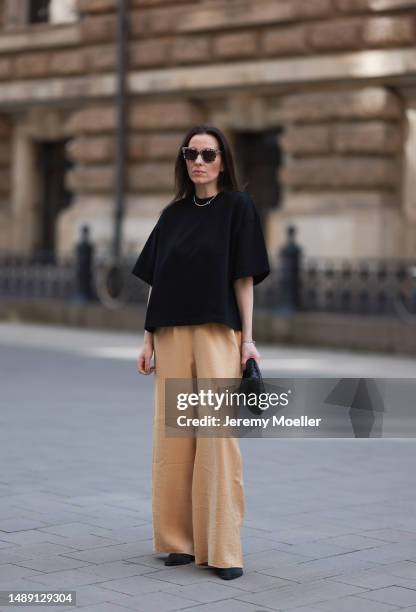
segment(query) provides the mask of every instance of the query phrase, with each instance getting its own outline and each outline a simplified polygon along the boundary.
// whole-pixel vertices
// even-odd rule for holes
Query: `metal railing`
[[[416,260],[384,259],[359,259],[351,260],[320,258],[316,257],[303,260],[299,267],[296,287],[297,303],[290,303],[282,299],[282,281],[283,275],[282,266],[277,264],[266,279],[255,289],[256,303],[260,307],[288,313],[299,311],[310,312],[326,312],[352,314],[397,316],[416,315]]]
[[[76,280],[74,258],[62,258],[59,263],[44,259],[38,256],[34,257],[12,254],[0,253],[0,297],[48,298],[68,299],[76,294]]]
[[[91,262],[91,269],[87,271],[81,260],[75,255],[57,258],[52,262],[49,257],[44,257],[38,253],[33,256],[0,252],[0,298],[16,298],[33,299],[40,298],[59,299],[78,302],[99,301],[105,293],[111,298],[111,291],[114,290],[114,301],[119,297],[121,301],[137,303],[147,301],[148,287],[130,274],[136,258],[123,258],[118,262],[121,290],[121,295],[117,296],[117,283],[111,276],[112,263],[108,258],[95,256]]]
[[[301,300],[304,310],[314,310],[363,314],[381,315],[393,315],[398,314],[398,309],[402,308],[412,314],[416,314],[416,260],[410,261],[395,259],[362,259],[352,262],[340,260],[323,260],[309,258],[302,270],[301,289],[302,296]]]
[[[270,257],[271,273],[265,280],[254,288],[256,306],[279,313],[312,312],[325,312],[367,315],[380,315],[416,319],[416,260],[409,260],[388,258],[378,259],[372,258],[347,260],[338,258],[301,257],[301,250],[294,242],[294,228],[288,231],[288,243],[274,259]],[[148,285],[135,277],[131,272],[137,256],[124,257],[114,264],[108,258],[93,256],[93,246],[86,240],[78,246],[73,256],[57,260],[39,255],[35,257],[0,252],[0,297],[47,298],[86,302],[99,301],[110,307],[119,307],[127,303],[147,303]]]

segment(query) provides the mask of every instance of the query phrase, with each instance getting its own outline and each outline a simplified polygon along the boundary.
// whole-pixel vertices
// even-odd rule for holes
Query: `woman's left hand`
[[[261,360],[261,355],[256,348],[254,344],[250,343],[243,342],[241,350],[241,364],[244,370],[245,369],[246,363],[249,358],[254,358],[259,366],[260,358]]]

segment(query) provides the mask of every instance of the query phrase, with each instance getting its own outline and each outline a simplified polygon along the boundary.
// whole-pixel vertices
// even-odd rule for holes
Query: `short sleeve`
[[[131,271],[132,274],[145,281],[147,284],[152,285],[154,277],[154,272],[158,247],[159,237],[159,230],[160,228],[159,219],[149,236],[134,266]]]
[[[242,277],[253,276],[253,285],[256,285],[266,278],[270,272],[270,268],[267,250],[259,216],[253,200],[249,194],[244,194],[244,199],[240,204],[243,208],[236,231],[233,256],[232,276],[232,280]]]

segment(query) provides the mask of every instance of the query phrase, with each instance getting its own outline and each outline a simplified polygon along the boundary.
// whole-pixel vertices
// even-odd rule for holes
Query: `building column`
[[[403,194],[403,206],[406,219],[412,223],[416,223],[416,91],[415,96],[408,99],[405,113],[406,119],[404,158]]]
[[[34,243],[37,225],[35,195],[37,191],[35,183],[36,177],[34,144],[21,125],[16,124],[13,131],[12,144],[12,159],[11,202],[12,206],[11,219],[12,249],[24,254],[30,254]]]
[[[414,259],[416,256],[416,87],[411,86],[409,87],[404,86],[399,90],[403,99],[404,115],[404,133],[401,194],[402,205],[401,208],[401,213],[403,225],[402,252],[402,256]]]
[[[28,21],[29,7],[29,0],[6,0],[4,8],[4,22],[6,30],[11,29],[18,27],[24,26]]]

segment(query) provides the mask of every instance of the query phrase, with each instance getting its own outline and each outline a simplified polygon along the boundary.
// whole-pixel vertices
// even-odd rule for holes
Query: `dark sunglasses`
[[[199,152],[202,158],[205,163],[212,163],[216,158],[217,153],[221,153],[220,149],[205,148],[199,151],[195,148],[191,147],[182,147],[183,157],[184,155],[185,160],[194,161],[197,159]]]

